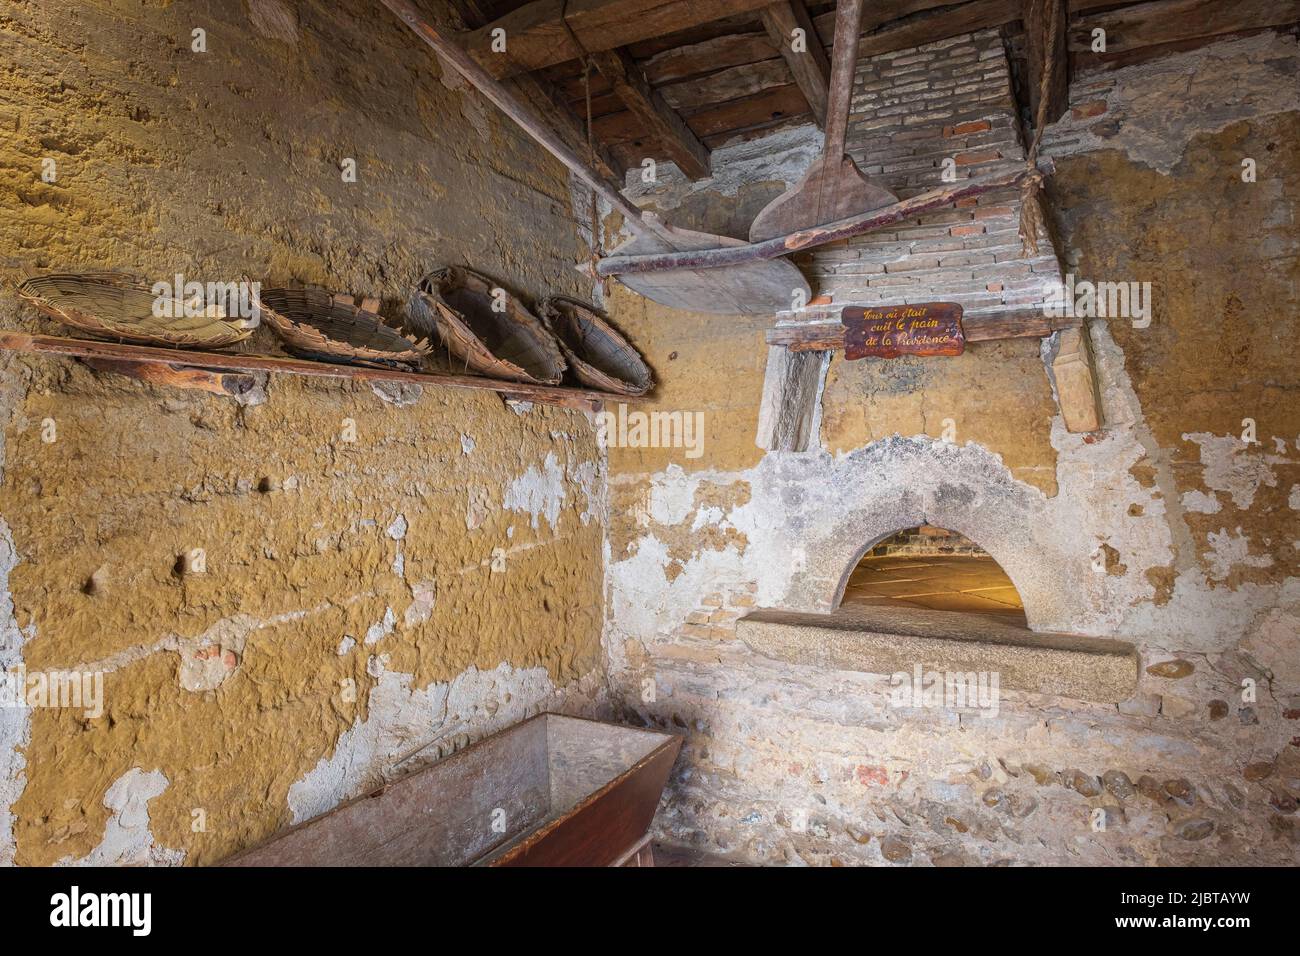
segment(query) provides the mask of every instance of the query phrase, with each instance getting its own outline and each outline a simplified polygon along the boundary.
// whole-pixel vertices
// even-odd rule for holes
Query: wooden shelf
[[[156,383],[216,392],[231,391],[220,381],[232,373],[267,372],[364,381],[387,381],[495,392],[507,398],[584,410],[598,410],[602,403],[635,401],[635,397],[564,387],[541,386],[476,376],[404,371],[327,363],[274,356],[164,348],[14,332],[0,332],[0,350],[80,358],[97,369],[117,371]]]

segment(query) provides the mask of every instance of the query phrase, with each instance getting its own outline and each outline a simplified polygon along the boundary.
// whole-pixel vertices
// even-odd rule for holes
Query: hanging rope
[[[1023,253],[1027,257],[1037,257],[1039,250],[1039,236],[1044,227],[1042,211],[1037,198],[1043,183],[1043,177],[1037,165],[1038,154],[1047,121],[1049,102],[1048,93],[1055,67],[1056,53],[1055,39],[1059,23],[1060,5],[1056,0],[1031,0],[1041,5],[1045,1],[1049,7],[1048,17],[1039,19],[1044,25],[1041,40],[1045,53],[1043,70],[1038,92],[1038,107],[1035,119],[1035,130],[1026,159],[1027,174],[1020,187],[1021,204],[1019,230]]]
[[[596,168],[596,154],[594,140],[590,76],[593,66],[589,54],[567,20],[567,12],[568,0],[564,0],[561,6],[560,19],[575,49],[580,52],[580,58],[583,68],[583,78],[586,116],[586,138],[588,167]],[[603,247],[603,233],[599,217],[597,191],[593,188],[590,192],[590,251],[589,264],[591,277],[598,277],[596,267],[600,260]],[[609,294],[609,278],[604,276],[601,280],[602,294]]]
[[[590,192],[590,258],[591,276],[597,276],[596,268],[603,249],[603,233],[598,210],[598,196],[593,188]],[[590,74],[592,67],[589,57],[584,57],[584,87],[586,106],[586,133],[588,152],[588,164],[594,168],[595,164],[595,152],[593,132]],[[609,278],[604,276],[601,280],[602,294],[607,295],[609,291]]]

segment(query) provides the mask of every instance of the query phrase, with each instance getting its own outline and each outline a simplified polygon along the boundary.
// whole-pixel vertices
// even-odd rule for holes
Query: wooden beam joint
[[[802,0],[782,0],[765,8],[762,12],[762,21],[772,43],[779,51],[789,67],[796,83],[807,101],[818,127],[825,127],[830,77],[830,64],[816,28]]]
[[[661,94],[652,88],[641,69],[624,50],[606,50],[590,54],[590,60],[608,81],[615,93],[632,114],[644,125],[649,135],[656,140],[682,172],[694,181],[711,175],[709,150],[695,135],[682,117],[665,102]]]

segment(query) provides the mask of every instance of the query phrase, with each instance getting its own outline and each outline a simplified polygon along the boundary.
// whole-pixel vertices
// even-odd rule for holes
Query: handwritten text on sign
[[[961,325],[962,307],[956,303],[926,303],[872,308],[858,307],[845,307],[840,315],[845,331],[846,359],[858,359],[869,356],[892,358],[902,355],[935,356],[957,356],[964,351],[964,337]]]

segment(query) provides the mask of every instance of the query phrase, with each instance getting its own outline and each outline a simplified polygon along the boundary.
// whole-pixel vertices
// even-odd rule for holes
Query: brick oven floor
[[[948,611],[976,612],[999,615],[1009,623],[1026,624],[1022,603],[1014,585],[992,557],[985,555],[898,556],[864,557],[850,578],[842,601],[843,606],[906,606]]]

